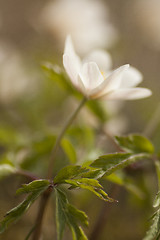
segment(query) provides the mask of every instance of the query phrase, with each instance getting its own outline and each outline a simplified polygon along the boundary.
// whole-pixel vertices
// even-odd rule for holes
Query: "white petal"
[[[103,81],[104,79],[96,63],[94,62],[88,62],[90,63],[85,63],[82,67],[82,69],[79,75],[79,76],[81,79],[86,89],[89,91],[95,88],[100,85]]]
[[[81,61],[77,54],[75,52],[72,40],[70,35],[68,35],[65,42],[65,46],[63,58],[63,63],[64,67],[72,82],[77,88],[78,86],[78,74],[80,70],[81,66]]]
[[[111,93],[107,94],[102,97],[102,99],[113,100],[131,100],[144,98],[148,97],[152,94],[151,90],[150,90],[146,88],[128,88],[126,89],[120,89],[116,90]]]
[[[121,83],[121,80],[123,72],[127,70],[129,66],[129,64],[125,64],[127,65],[124,65],[115,70],[104,80],[100,86],[94,89],[93,90],[91,94],[92,94],[92,98],[94,99],[99,98],[104,95],[119,88]]]
[[[111,56],[108,52],[101,50],[96,50],[92,51],[88,56],[87,55],[83,61],[84,62],[96,62],[96,63],[98,66],[100,70],[101,71],[106,72],[111,69],[112,65],[112,61]]]
[[[130,66],[123,74],[121,83],[120,88],[128,88],[137,86],[141,81],[142,81],[143,77],[140,71],[139,71],[135,68]]]
[[[63,64],[66,71],[68,75],[72,82],[72,84],[76,87],[78,87],[78,74],[80,70],[81,66],[78,60],[75,60],[77,59],[73,57],[66,54],[64,54],[63,57]]]
[[[81,93],[87,97],[89,96],[89,93],[85,87],[82,80],[81,79],[79,75],[78,77],[78,88],[80,89],[78,89]]]
[[[66,54],[70,56],[74,56],[77,54],[75,52],[73,43],[70,35],[69,34],[66,38],[65,43],[64,54]]]

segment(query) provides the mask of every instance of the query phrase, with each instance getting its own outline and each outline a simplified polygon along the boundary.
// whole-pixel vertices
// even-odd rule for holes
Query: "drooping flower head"
[[[110,70],[111,64],[111,59],[110,55],[106,52],[102,50],[97,50],[92,52],[85,58],[81,61],[79,57],[75,52],[71,37],[67,36],[65,44],[63,59],[63,64],[66,71],[73,85],[84,95],[89,99],[96,99],[100,98],[110,100],[120,99],[125,100],[130,100],[143,98],[147,97],[151,95],[151,90],[144,88],[140,88],[134,87],[142,81],[142,76],[140,72],[135,68],[131,67],[127,64],[120,67],[113,71]]]

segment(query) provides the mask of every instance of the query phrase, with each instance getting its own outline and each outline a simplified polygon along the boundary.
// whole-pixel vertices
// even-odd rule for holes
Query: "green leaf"
[[[65,153],[70,161],[70,163],[74,164],[75,163],[77,162],[77,158],[75,150],[73,146],[69,140],[65,138],[61,141],[61,145]]]
[[[104,171],[103,170],[95,169],[97,170],[93,169],[89,169],[89,171],[81,174],[81,177],[84,178],[98,179],[102,177],[104,175]]]
[[[56,189],[56,220],[57,230],[58,240],[61,240],[62,239],[65,226],[66,222],[65,210],[67,202],[68,202],[66,196],[63,192],[58,189]]]
[[[56,188],[56,219],[58,236],[58,240],[61,240],[63,236],[63,232],[66,224],[69,226],[72,231],[73,239],[78,240],[87,240],[87,238],[83,231],[79,225],[78,222],[79,222],[82,224],[87,226],[88,224],[88,219],[85,213],[84,212],[77,209],[72,205],[68,203],[66,196],[60,189]]]
[[[67,77],[60,67],[57,65],[53,65],[52,63],[48,62],[47,62],[42,65],[43,71],[44,69],[48,76],[48,77],[59,85],[59,87],[63,88],[69,92],[72,93],[73,91],[73,89],[69,81],[67,81]]]
[[[81,227],[76,224],[74,224],[76,223],[71,220],[73,219],[70,219],[70,224],[72,232],[73,240],[87,240],[88,238],[87,237],[83,231]]]
[[[32,183],[27,184],[23,184],[21,188],[19,188],[16,192],[16,194],[28,193],[36,191],[42,191],[46,189],[47,189],[47,188],[50,184],[51,183],[47,180],[43,180],[39,179],[41,180],[37,180],[30,182]]]
[[[114,202],[115,200],[109,197],[107,193],[106,193],[101,189],[102,187],[97,180],[91,179],[82,179],[82,182],[81,179],[74,179],[72,180],[65,180],[65,183],[67,183],[73,186],[74,187],[78,187],[82,189],[85,189],[90,191],[100,198],[100,199],[105,201]]]
[[[99,188],[103,188],[102,187],[97,180],[93,179],[83,178],[79,179],[74,179],[70,180],[69,178],[69,180],[65,180],[65,182],[70,184],[73,185],[77,186],[78,187],[82,185],[80,184],[83,184]]]
[[[146,234],[145,238],[142,240],[158,240],[160,236],[160,207],[159,209],[160,205],[160,190],[156,195],[153,205],[154,208],[158,207],[158,209],[153,215],[151,218],[152,222],[152,224]]]
[[[160,210],[158,210],[152,219],[153,222],[152,225],[151,225],[149,230],[147,231],[146,236],[142,239],[145,240],[158,240],[160,235]]]
[[[1,179],[10,175],[16,172],[16,168],[12,166],[9,164],[0,164],[0,179]]]
[[[149,155],[147,154],[134,154],[134,155],[127,153],[112,153],[114,154],[110,154],[99,157],[99,159],[95,160],[90,166],[95,168],[99,168],[103,170],[104,170],[106,175],[109,175],[115,171],[123,168],[137,161],[145,158],[149,158]]]
[[[54,184],[69,184],[71,185],[70,190],[78,187],[84,189],[88,190],[92,192],[96,195],[103,200],[111,202],[115,201],[114,200],[108,197],[107,193],[106,193],[101,189],[102,187],[96,179],[86,178],[87,175],[84,174],[94,171],[93,170],[85,168],[81,168],[80,166],[68,166],[64,168],[63,168],[54,179]],[[98,171],[98,176],[102,176],[102,171],[101,171],[99,172]],[[96,175],[97,177],[97,172]],[[101,175],[100,173],[101,172]],[[103,173],[104,175],[104,172]],[[86,177],[83,177],[84,176]]]
[[[158,187],[160,190],[160,163],[159,159],[156,159],[154,162],[157,174],[158,182]]]
[[[68,204],[68,210],[70,213],[74,218],[76,220],[82,224],[86,226],[88,226],[88,218],[87,216],[83,211],[79,210],[72,205],[70,204]]]
[[[29,184],[24,186],[24,189],[28,189],[26,191],[24,190],[25,191],[20,190],[20,192],[30,192],[32,188],[33,190],[34,191],[30,193],[25,200],[16,207],[12,209],[6,214],[4,219],[0,224],[0,233],[4,232],[8,227],[11,223],[15,222],[21,218],[21,217],[28,209],[32,204],[39,196],[41,194],[46,190],[49,185],[49,183],[42,187],[38,187],[39,183],[38,186],[37,184],[37,180],[35,184],[34,182],[36,181],[33,182]],[[37,185],[37,186],[37,191],[35,186],[32,185]]]
[[[153,153],[154,151],[154,147],[150,141],[145,137],[140,135],[132,134],[131,134],[127,136],[117,136],[115,137],[117,142],[121,148],[128,152],[135,153]]]
[[[58,174],[56,176],[53,181],[54,181],[54,185],[55,184],[63,183],[64,181],[64,180],[68,179],[73,178],[76,176],[85,172],[89,170],[85,168],[83,168],[80,166],[75,166],[69,165],[71,166],[67,166],[60,170]]]
[[[159,207],[160,207],[160,190],[156,195],[153,205],[154,208]]]
[[[108,194],[101,189],[94,188],[93,186],[90,186],[82,184],[81,183],[80,188],[88,190],[92,192],[93,193],[102,200],[109,202],[115,202],[115,200],[109,197]]]

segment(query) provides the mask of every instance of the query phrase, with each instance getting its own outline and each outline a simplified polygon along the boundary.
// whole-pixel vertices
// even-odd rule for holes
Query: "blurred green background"
[[[112,56],[114,68],[127,63],[137,68],[144,75],[144,80],[141,85],[152,90],[154,94],[148,99],[124,102],[116,102],[108,103],[97,101],[88,104],[82,111],[72,126],[68,131],[65,139],[73,151],[72,146],[76,150],[71,157],[65,151],[64,143],[58,154],[54,170],[54,174],[65,165],[75,162],[81,163],[94,160],[101,154],[117,151],[107,134],[114,135],[133,133],[145,133],[152,140],[156,147],[156,151],[159,152],[160,131],[159,116],[160,118],[159,96],[160,80],[159,82],[160,69],[159,65],[160,59],[160,17],[159,13],[160,5],[159,0],[113,0],[104,1],[92,0],[72,0],[48,1],[0,0],[0,144],[1,162],[6,161],[44,177],[49,155],[58,134],[66,119],[77,105],[81,97],[72,87],[66,77],[59,78],[53,71],[46,68],[46,62],[57,64],[62,68],[62,59],[65,37],[68,32],[72,35],[78,52],[82,57],[94,48],[102,48],[107,50]],[[155,170],[151,163],[142,162],[142,163],[130,168],[125,169],[124,173],[130,182],[128,190],[104,179],[102,181],[105,190],[119,201],[118,203],[104,203],[88,192],[78,191],[69,194],[70,201],[89,215],[90,225],[86,232],[91,239],[106,240],[138,240],[142,239],[149,223],[149,218],[153,212],[152,204],[157,188]],[[24,198],[15,196],[16,189],[23,183],[28,182],[25,177],[12,175],[0,180],[0,220],[7,211]],[[5,233],[0,238],[7,240],[13,239],[20,240],[24,239],[34,223],[37,207],[37,201],[22,219]],[[54,196],[48,207],[44,223],[44,240],[56,239],[55,220],[55,211],[53,205],[55,201]],[[98,223],[100,218],[100,232],[97,238],[93,238],[93,232]],[[71,235],[67,229],[64,239],[71,239]]]

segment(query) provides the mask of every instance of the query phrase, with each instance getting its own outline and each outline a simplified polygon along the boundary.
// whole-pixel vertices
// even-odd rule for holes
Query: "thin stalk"
[[[39,178],[30,172],[22,169],[17,169],[19,170],[16,170],[15,174],[17,174],[25,177],[32,181],[36,180],[40,179]]]
[[[57,139],[53,149],[51,153],[51,155],[49,163],[47,178],[50,179],[52,179],[52,175],[54,163],[54,160],[58,149],[61,141],[65,133],[68,128],[72,123],[75,118],[85,103],[86,103],[87,99],[84,97],[81,102],[77,109],[76,110],[66,122],[60,134]]]
[[[51,156],[49,161],[47,178],[52,180],[52,176],[54,163],[55,157],[61,141],[66,131],[72,123],[81,109],[84,105],[87,100],[85,97],[84,97],[80,103],[80,104],[73,114],[71,116],[66,122],[64,126],[57,139],[53,149],[51,153]],[[49,189],[49,187],[44,193],[41,198],[39,209],[36,220],[35,229],[33,236],[33,240],[39,240],[41,236],[41,232],[43,221],[44,215],[49,198],[53,189]]]
[[[33,226],[26,237],[25,240],[29,240],[29,239],[33,232],[35,228],[35,226]]]
[[[40,204],[38,213],[37,215],[35,227],[33,236],[33,240],[39,240],[41,237],[41,232],[44,216],[44,215],[47,205],[50,195],[53,190],[53,187],[49,187],[44,193],[41,198],[40,200]]]

